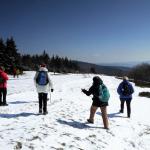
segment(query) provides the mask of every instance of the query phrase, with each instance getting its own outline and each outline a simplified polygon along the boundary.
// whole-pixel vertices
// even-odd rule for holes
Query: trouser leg
[[[7,88],[4,88],[3,91],[3,103],[5,106],[6,102],[6,98],[7,92]]]
[[[42,104],[43,94],[42,93],[38,93],[39,101],[39,112],[43,111],[42,110]]]
[[[100,108],[102,113],[102,117],[105,130],[106,128],[107,130],[109,126],[107,112],[107,107],[105,106]]]
[[[0,105],[2,105],[2,95],[3,91],[0,87]]]
[[[43,93],[43,112],[47,112],[47,93]]]
[[[124,109],[124,102],[126,101],[123,100],[119,100],[121,101],[120,108],[121,108],[120,111],[121,112],[123,113]]]
[[[131,112],[131,108],[130,103],[131,105],[131,99],[127,100],[126,99],[127,111],[127,115],[130,119]]]

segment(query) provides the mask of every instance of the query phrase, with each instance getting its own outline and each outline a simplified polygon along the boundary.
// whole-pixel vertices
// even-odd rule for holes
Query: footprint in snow
[[[80,141],[82,139],[79,137],[74,137],[75,140]]]

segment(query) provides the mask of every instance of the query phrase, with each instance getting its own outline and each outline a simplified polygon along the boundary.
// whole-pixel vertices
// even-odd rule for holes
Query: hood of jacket
[[[40,67],[39,71],[43,71],[48,72],[48,69],[45,67]]]
[[[102,85],[103,83],[102,79],[98,76],[94,76],[96,77],[93,77],[93,85],[96,86]]]

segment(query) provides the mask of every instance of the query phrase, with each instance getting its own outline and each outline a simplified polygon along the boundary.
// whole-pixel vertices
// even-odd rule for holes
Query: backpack
[[[0,75],[0,84],[4,83],[4,81],[5,81],[1,75],[1,72]]]
[[[104,102],[108,102],[110,97],[110,94],[108,89],[103,83],[101,86],[100,84],[99,93],[99,97],[100,101]]]
[[[128,83],[124,83],[123,81],[122,89],[121,90],[123,95],[125,96],[129,96],[131,93],[130,87],[129,87]]]
[[[37,79],[36,77],[36,82],[38,85],[42,85],[43,86],[48,84],[48,76],[47,72],[43,71],[40,71],[38,74]]]

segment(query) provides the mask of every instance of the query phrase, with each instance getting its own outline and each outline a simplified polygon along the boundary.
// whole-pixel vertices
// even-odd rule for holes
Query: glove
[[[86,90],[85,89],[81,89],[82,92],[85,93],[86,93]]]
[[[55,89],[51,89],[51,92],[55,91],[53,90]]]

